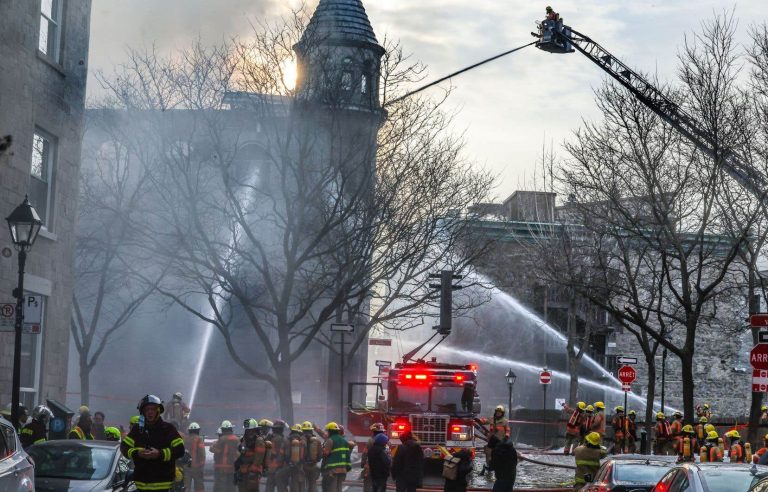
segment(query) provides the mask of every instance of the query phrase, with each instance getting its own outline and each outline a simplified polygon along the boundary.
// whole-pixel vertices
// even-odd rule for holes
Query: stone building
[[[41,334],[23,334],[21,365],[21,403],[30,406],[51,398],[63,401],[66,389],[71,310],[74,231],[76,220],[90,25],[91,0],[7,0],[0,5],[0,136],[12,136],[12,146],[0,154],[0,210],[4,219],[27,196],[45,224],[26,260],[25,294],[41,296],[42,307]],[[11,292],[17,284],[17,257],[4,224],[0,238],[0,303],[14,303]],[[0,401],[4,407],[10,403],[14,339],[6,320],[0,334]]]

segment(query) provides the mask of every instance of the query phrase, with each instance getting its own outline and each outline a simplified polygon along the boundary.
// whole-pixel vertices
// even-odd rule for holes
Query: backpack
[[[458,466],[461,461],[461,458],[456,457],[449,455],[444,459],[443,466],[442,477],[449,480],[456,480],[458,477]]]

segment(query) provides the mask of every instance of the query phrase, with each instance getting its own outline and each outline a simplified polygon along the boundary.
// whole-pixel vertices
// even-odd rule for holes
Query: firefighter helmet
[[[258,423],[259,426],[262,427],[272,427],[273,424],[272,421],[271,421],[267,419],[261,419]]]
[[[585,438],[588,443],[594,446],[599,446],[601,441],[601,437],[599,433],[595,432],[590,432]]]
[[[188,427],[188,431],[191,431],[200,430],[200,426],[198,423],[194,422],[191,422]]]
[[[700,416],[699,422],[702,424],[706,424],[708,421],[707,417],[703,416],[701,418]]]
[[[91,414],[90,413],[89,407],[85,405],[81,405],[78,410],[78,414],[81,415]]]
[[[330,423],[326,424],[325,429],[327,431],[338,431],[340,430],[339,425],[335,422],[328,422]]]
[[[740,433],[736,430],[733,430],[728,433],[726,435],[732,439],[741,439]]]
[[[683,414],[679,411],[675,411],[673,414],[674,417],[677,418],[682,418],[683,416]]]
[[[688,424],[684,426],[683,426],[681,430],[683,433],[694,434],[695,432],[692,425]]]
[[[224,430],[227,429],[233,429],[233,424],[228,420],[223,420],[220,426],[220,429]]]
[[[706,440],[711,441],[716,441],[720,438],[715,430],[711,430],[713,431],[709,431],[707,435]]]
[[[662,412],[657,412],[656,416],[656,420],[663,420],[666,418],[664,413]]]
[[[605,404],[603,403],[605,402],[599,401],[594,404],[594,405],[595,408],[600,409],[605,409]]]
[[[181,392],[177,392],[173,394],[173,399],[178,400],[182,400],[183,398],[183,396]]]
[[[768,411],[768,405],[762,405],[761,407],[761,411],[764,412]]]
[[[139,423],[140,417],[139,415],[135,415],[130,418],[129,423],[131,426],[136,425]]]
[[[287,427],[287,425],[284,421],[280,419],[276,419],[273,423],[271,427],[274,429],[283,429]]]
[[[313,424],[309,421],[304,421],[301,425],[302,432],[303,431],[313,431],[314,429]]]
[[[577,405],[578,409],[582,410],[582,411],[586,409],[586,403],[582,401],[579,401]]]
[[[142,398],[136,408],[142,413],[145,406],[150,405],[157,405],[159,408],[159,413],[164,413],[163,401],[155,395],[151,395],[147,394]]]
[[[590,413],[594,411],[594,407],[592,405],[588,405],[586,408],[586,412],[590,412]]]
[[[51,410],[47,406],[43,405],[39,405],[34,407],[32,413],[32,419],[45,423],[50,419],[53,418],[53,414]]]
[[[384,424],[380,423],[375,423],[371,425],[369,430],[372,432],[385,432]]]
[[[618,406],[614,408],[615,412],[619,413],[619,412],[623,413],[624,411],[624,407],[622,406]]]
[[[715,425],[710,424],[706,424],[705,427],[704,426],[706,432],[708,433],[712,431],[716,430],[714,426]]]
[[[291,426],[290,430],[293,432],[301,433],[302,431],[302,429],[301,424],[293,424],[295,425]]]
[[[707,410],[711,407],[710,406],[708,403],[705,403],[703,406],[704,409]]]
[[[107,427],[104,429],[104,433],[107,441],[120,441],[122,437],[120,432],[118,428],[112,427]]]

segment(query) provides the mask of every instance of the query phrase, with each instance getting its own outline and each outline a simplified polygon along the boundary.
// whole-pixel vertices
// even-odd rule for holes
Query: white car
[[[13,426],[5,418],[0,417],[0,490],[11,492],[32,492],[35,490],[34,479],[34,465],[32,460],[23,449]]]

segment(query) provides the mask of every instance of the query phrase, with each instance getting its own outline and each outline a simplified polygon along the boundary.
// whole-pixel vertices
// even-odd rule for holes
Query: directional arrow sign
[[[618,356],[617,358],[617,362],[618,364],[629,365],[634,365],[638,363],[638,359],[635,357],[622,356]]]
[[[354,331],[354,325],[348,324],[335,324],[335,323],[330,325],[330,331],[335,332],[350,333]]]

